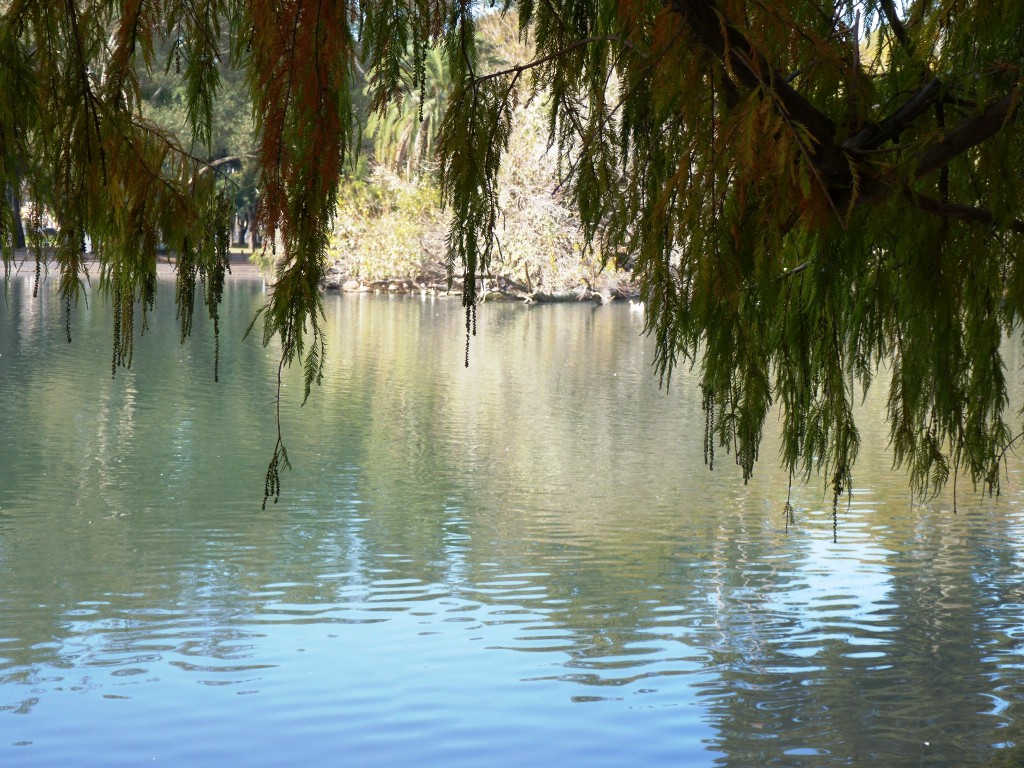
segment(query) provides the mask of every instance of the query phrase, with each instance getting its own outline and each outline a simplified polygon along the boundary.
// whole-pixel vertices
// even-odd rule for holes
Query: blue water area
[[[858,411],[863,440],[853,496],[841,502],[835,522],[822,478],[792,488],[793,516],[784,513],[790,479],[776,467],[777,422],[769,418],[761,465],[746,486],[723,448],[712,473],[704,464],[703,422],[696,373],[680,368],[666,392],[652,370],[653,346],[630,307],[484,305],[466,369],[464,315],[457,299],[325,296],[328,356],[323,383],[303,407],[300,371],[284,372],[281,431],[292,463],[279,503],[261,509],[264,476],[275,438],[277,350],[243,334],[268,290],[260,280],[232,280],[222,309],[219,383],[214,381],[212,323],[197,311],[193,337],[182,343],[168,280],[128,369],[111,374],[111,314],[100,292],[73,308],[71,345],[54,282],[14,278],[0,315],[0,630],[0,766],[281,765],[412,766],[946,766],[1014,764],[1024,716],[1024,583],[1020,467],[1011,458],[999,498],[958,489],[956,515],[951,490],[928,504],[914,504],[887,451],[883,384]]]

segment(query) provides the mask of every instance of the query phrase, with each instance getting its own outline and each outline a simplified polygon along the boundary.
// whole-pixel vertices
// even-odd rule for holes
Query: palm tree
[[[376,162],[406,177],[415,176],[432,161],[438,129],[446,107],[446,95],[450,80],[447,62],[439,48],[429,48],[424,51],[419,92],[408,95],[383,114],[375,113],[370,117],[367,127],[367,134],[373,141],[373,151]],[[413,55],[410,51],[410,69],[414,68]]]

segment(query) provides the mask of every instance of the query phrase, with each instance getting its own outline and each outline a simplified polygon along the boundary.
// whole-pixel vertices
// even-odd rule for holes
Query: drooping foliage
[[[1001,457],[1017,438],[1009,415],[1001,345],[1024,313],[1022,135],[1018,118],[1024,62],[1024,3],[951,0],[662,0],[509,0],[498,10],[451,0],[63,0],[54,4],[12,0],[0,8],[0,181],[52,212],[59,225],[54,254],[66,302],[76,301],[84,268],[80,241],[92,237],[115,308],[114,364],[130,362],[133,308],[153,301],[155,243],[162,241],[181,254],[178,299],[191,302],[196,279],[217,280],[220,222],[215,177],[190,149],[142,118],[137,68],[181,67],[194,143],[209,142],[219,56],[247,72],[258,138],[259,228],[280,250],[280,268],[263,318],[264,340],[279,339],[283,365],[302,360],[308,389],[320,376],[324,352],[319,291],[338,181],[360,135],[352,94],[357,73],[369,72],[370,108],[382,115],[396,101],[415,104],[431,82],[425,63],[442,55],[451,83],[437,143],[441,192],[450,217],[449,268],[464,275],[468,334],[475,330],[476,276],[487,270],[500,214],[498,180],[517,102],[544,99],[553,150],[561,160],[565,185],[596,252],[631,259],[647,300],[648,328],[658,341],[657,366],[666,378],[680,362],[698,366],[708,429],[708,460],[727,449],[748,478],[757,460],[766,417],[777,406],[783,423],[782,461],[794,476],[823,471],[837,496],[850,486],[859,440],[853,414],[857,399],[879,375],[889,388],[888,413],[895,459],[910,468],[914,489],[926,494],[963,471],[976,483],[998,486]],[[475,31],[482,15],[513,11],[534,45],[528,60],[496,64],[480,52]],[[16,213],[0,204],[0,237],[9,266]],[[286,456],[279,432],[266,492],[276,497]]]
[[[164,67],[146,68],[143,61],[136,66],[142,98],[142,116],[178,139],[196,158],[209,164],[207,172],[216,172],[218,189],[232,199],[237,236],[233,237],[237,245],[249,240],[248,226],[251,220],[256,200],[255,140],[249,91],[244,72],[236,67],[230,55],[216,55],[216,97],[210,103],[210,134],[197,144],[189,116],[195,113],[188,82],[181,73],[189,64],[182,52],[184,47],[178,30],[173,30],[168,38],[158,42],[155,56],[166,63]],[[230,27],[226,25],[219,30],[221,37],[214,50],[228,52],[231,46]]]
[[[374,158],[378,164],[409,178],[427,167],[435,155],[437,134],[445,109],[447,92],[450,85],[445,57],[439,48],[430,48],[422,53],[415,49],[410,52],[409,65],[421,67],[417,93],[402,94],[399,100],[384,111],[377,111],[370,115],[367,131],[373,142]]]

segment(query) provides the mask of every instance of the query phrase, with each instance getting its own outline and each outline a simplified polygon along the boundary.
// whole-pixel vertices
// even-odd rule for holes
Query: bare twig
[[[475,77],[474,82],[478,83],[510,75],[518,76],[527,71],[556,59],[576,49],[595,43],[619,43],[626,47],[634,48],[633,44],[625,38],[614,36],[594,36],[575,41],[570,45],[529,62]]]

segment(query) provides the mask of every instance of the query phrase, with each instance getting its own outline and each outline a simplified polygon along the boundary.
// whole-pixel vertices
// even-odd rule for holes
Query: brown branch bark
[[[907,191],[906,196],[921,210],[941,217],[983,224],[995,225],[997,221],[995,215],[987,209],[978,207],[945,202],[923,195]],[[1024,221],[1015,219],[1007,223],[1008,228],[1015,233],[1024,235]]]
[[[224,165],[249,159],[254,159],[259,156],[255,153],[243,153],[235,155],[227,156],[208,162],[200,160],[203,164],[196,173],[198,177],[209,171],[214,170]]]
[[[929,82],[893,113],[876,125],[869,125],[843,142],[843,148],[855,152],[871,152],[887,141],[897,141],[901,133],[930,108],[941,97],[942,87],[939,79],[934,79]]]
[[[795,89],[724,15],[715,0],[664,0],[668,7],[682,18],[696,40],[711,56],[719,61],[736,85],[764,93],[787,121],[803,126],[813,139],[805,154],[834,207],[842,208],[850,201],[853,178],[851,167],[858,165],[857,155],[876,153],[882,145],[898,140],[901,134],[944,98],[944,85],[937,79],[932,78],[881,123],[865,127],[839,145],[836,124]],[[920,150],[915,175],[918,180],[943,168],[953,159],[995,135],[1018,116],[1022,86],[1017,86],[1009,94],[988,104],[983,111],[947,131],[943,137]],[[951,218],[995,224],[994,216],[988,210],[931,199],[906,191],[922,210]],[[868,168],[861,167],[859,201],[875,200],[900,191]],[[892,2],[882,1],[883,13],[900,42],[906,44],[908,36]],[[1024,224],[1016,221],[1010,226],[1013,231],[1024,234]]]
[[[850,170],[844,155],[835,142],[836,124],[785,81],[786,77],[774,69],[764,56],[757,51],[746,37],[723,17],[713,0],[669,0],[669,6],[684,19],[694,34],[707,50],[733,72],[742,85],[748,88],[761,90],[776,100],[787,119],[804,126],[815,140],[809,151],[814,166],[831,185],[846,186],[850,180]]]
[[[989,104],[982,113],[964,121],[946,133],[943,138],[925,150],[922,154],[916,170],[916,178],[922,178],[945,166],[954,158],[996,134],[1006,125],[1016,119],[1018,113],[1021,95],[1020,86],[1016,86],[1008,95]]]
[[[902,46],[909,48],[909,37],[892,0],[881,0],[880,5],[888,23],[892,29],[895,36]]]

